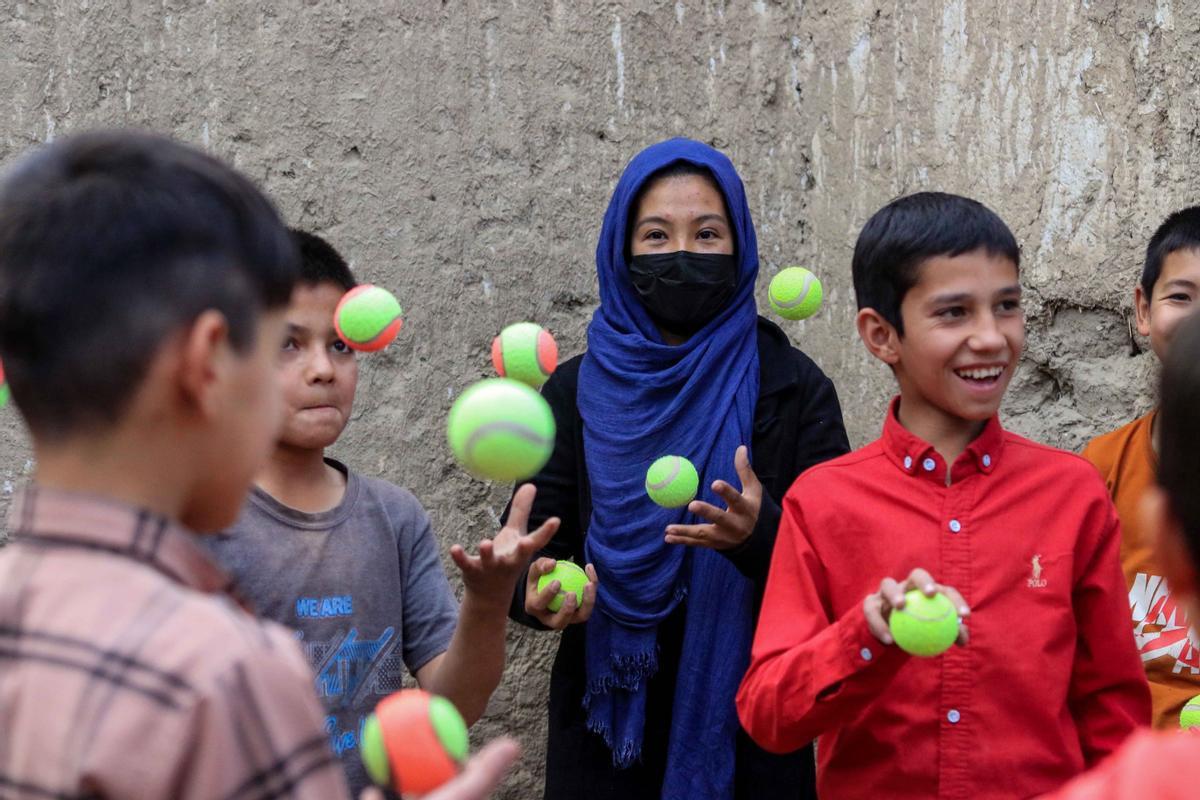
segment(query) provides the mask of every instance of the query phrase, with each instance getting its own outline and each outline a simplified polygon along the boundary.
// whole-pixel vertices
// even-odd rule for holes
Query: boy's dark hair
[[[39,149],[19,161],[0,182],[0,351],[13,397],[34,435],[50,441],[118,421],[143,379],[152,358],[169,335],[211,308],[226,317],[231,345],[243,353],[253,345],[260,311],[286,305],[299,271],[296,246],[269,200],[248,180],[214,158],[165,137],[134,131],[101,131],[74,136]]]
[[[1011,231],[999,216],[979,202],[958,195],[936,192],[921,192],[895,199],[871,216],[859,234],[852,260],[852,274],[858,309],[872,308],[897,329],[900,336],[904,333],[900,310],[903,298],[918,281],[920,266],[928,259],[940,256],[954,257],[982,248],[991,256],[1000,255],[1010,260],[1019,268],[1019,248]]]
[[[357,284],[346,262],[334,247],[321,237],[293,227],[290,231],[296,241],[300,254],[300,283],[314,285],[327,282],[335,284],[345,291],[353,289]]]
[[[1163,264],[1167,256],[1179,250],[1200,250],[1200,206],[1193,206],[1173,213],[1160,225],[1151,238],[1147,248],[1145,262],[1141,278],[1141,285],[1147,301],[1152,297],[1153,289],[1161,273]]]
[[[1200,450],[1200,315],[1193,315],[1182,321],[1172,340],[1163,369],[1160,410],[1158,419],[1160,448],[1157,480],[1167,493],[1171,510],[1181,523],[1193,561],[1200,569],[1200,458],[1196,457]]]

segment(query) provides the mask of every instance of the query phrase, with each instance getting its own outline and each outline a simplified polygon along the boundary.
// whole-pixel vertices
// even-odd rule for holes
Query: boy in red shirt
[[[871,217],[861,233],[852,259],[859,332],[870,353],[892,367],[901,391],[888,410],[881,439],[855,452],[810,469],[788,491],[748,671],[736,699],[742,725],[761,746],[780,753],[795,750],[818,736],[818,791],[823,800],[847,797],[1027,797],[1053,789],[1114,750],[1135,727],[1149,723],[1150,694],[1127,628],[1125,588],[1118,561],[1119,523],[1103,484],[1085,459],[1009,434],[1000,424],[996,413],[1024,346],[1018,247],[1008,227],[992,212],[973,200],[940,193],[920,193],[895,200]],[[913,658],[894,645],[886,621],[909,589],[948,595],[964,621],[957,646],[936,658]]]
[[[1200,318],[1183,321],[1166,357],[1157,425],[1159,458],[1156,482],[1145,490],[1141,511],[1143,528],[1154,534],[1158,559],[1177,602],[1195,612],[1200,580],[1200,460],[1195,456],[1200,445]],[[1200,737],[1193,731],[1178,733],[1142,733],[1130,739],[1114,756],[1092,772],[1077,779],[1052,796],[1056,800],[1129,800],[1150,797],[1160,800],[1194,798],[1200,777]]]

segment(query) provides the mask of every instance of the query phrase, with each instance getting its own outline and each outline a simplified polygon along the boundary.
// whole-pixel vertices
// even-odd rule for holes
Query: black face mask
[[[674,334],[691,336],[716,316],[733,295],[737,284],[737,265],[735,255],[699,253],[680,250],[675,252],[637,255],[631,257],[629,268],[634,288],[651,317],[660,327]]]

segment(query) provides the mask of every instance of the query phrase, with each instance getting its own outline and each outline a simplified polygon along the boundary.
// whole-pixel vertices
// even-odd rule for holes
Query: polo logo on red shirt
[[[1042,578],[1043,568],[1041,564],[1041,554],[1036,554],[1031,558],[1032,575],[1027,584],[1029,588],[1045,588],[1048,581]]]

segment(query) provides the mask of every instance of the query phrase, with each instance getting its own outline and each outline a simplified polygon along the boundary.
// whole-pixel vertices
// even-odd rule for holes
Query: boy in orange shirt
[[[1158,563],[1163,565],[1164,580],[1171,585],[1176,602],[1196,613],[1200,578],[1200,460],[1195,456],[1200,443],[1200,317],[1183,323],[1165,361],[1161,395],[1161,406],[1154,423],[1158,446],[1157,479],[1145,488],[1141,509],[1141,530],[1153,535]],[[1194,797],[1200,777],[1200,738],[1194,731],[1165,733],[1144,731],[1131,737],[1116,754],[1091,772],[1076,779],[1051,796],[1055,800],[1136,800],[1143,798],[1170,800]]]
[[[1184,608],[1171,595],[1165,573],[1155,556],[1153,538],[1143,526],[1139,508],[1143,498],[1154,483],[1158,449],[1157,410],[1091,441],[1081,453],[1101,471],[1117,509],[1122,527],[1121,561],[1129,591],[1129,602],[1136,641],[1151,687],[1155,728],[1177,727],[1180,710],[1189,698],[1200,693],[1200,640],[1190,625]],[[1162,361],[1179,323],[1200,304],[1200,206],[1181,210],[1168,217],[1151,238],[1140,283],[1135,290],[1134,301],[1138,332],[1149,337],[1154,354]]]

